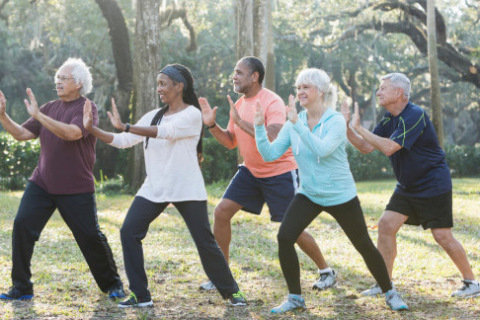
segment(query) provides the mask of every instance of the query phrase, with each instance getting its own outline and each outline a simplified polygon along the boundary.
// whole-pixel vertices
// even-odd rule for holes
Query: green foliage
[[[204,160],[202,163],[202,171],[205,183],[209,184],[216,181],[230,180],[236,171],[237,163],[237,155],[236,150],[231,150],[224,147],[214,138],[203,138],[203,156]]]
[[[104,175],[101,169],[99,173],[100,178],[99,180],[95,179],[95,186],[96,192],[107,195],[124,194],[128,194],[130,190],[128,190],[128,186],[125,182],[121,174],[114,178],[108,178]]]
[[[463,177],[480,176],[480,144],[476,144],[475,146],[465,146],[447,145],[445,148],[447,163],[449,165],[452,177]]]
[[[11,135],[4,133],[0,133],[0,154],[2,154],[2,164],[0,167],[0,189],[9,190],[21,189],[25,187],[28,178],[31,174],[37,163],[40,147],[38,140],[18,142]]]
[[[348,158],[351,170],[354,177],[355,181],[384,179],[389,178],[393,178],[394,176],[391,164],[389,158],[377,150],[371,153],[367,154],[363,154],[356,149],[350,145],[348,145],[347,150]]]

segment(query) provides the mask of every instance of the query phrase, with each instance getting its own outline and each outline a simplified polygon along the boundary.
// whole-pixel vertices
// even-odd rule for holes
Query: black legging
[[[368,268],[384,293],[392,288],[385,262],[383,258],[371,240],[369,236],[361,207],[357,196],[344,204],[332,206],[322,206],[315,203],[308,199],[305,195],[297,194],[289,206],[282,223],[277,236],[279,248],[279,257],[283,273],[286,280],[290,294],[301,294],[300,277],[300,271],[298,259],[294,245],[300,235],[304,230],[322,211],[326,211],[334,217],[356,249],[362,256]]]
[[[233,277],[227,262],[214,237],[211,230],[208,218],[207,205],[206,201],[182,201],[184,202],[172,202],[182,216],[191,234],[197,248],[204,269],[207,275],[219,291],[223,298],[227,298],[233,293],[237,292],[239,289],[237,284]],[[169,203],[154,203],[140,196],[136,196],[128,212],[120,232],[123,250],[124,260],[126,273],[129,281],[129,287],[131,291],[141,298],[150,298],[146,273],[144,267],[144,259],[142,245],[142,241],[146,236],[150,223],[159,216]]]

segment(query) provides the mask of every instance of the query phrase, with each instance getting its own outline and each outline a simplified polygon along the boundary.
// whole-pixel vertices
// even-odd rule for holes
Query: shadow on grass
[[[33,299],[31,300],[26,301],[6,300],[0,300],[2,301],[0,303],[9,304],[12,306],[13,319],[37,319],[38,317],[35,311],[35,300]]]

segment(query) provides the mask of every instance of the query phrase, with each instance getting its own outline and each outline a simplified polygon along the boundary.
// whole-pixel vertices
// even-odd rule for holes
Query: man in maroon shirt
[[[83,126],[83,106],[86,100],[85,96],[92,90],[92,77],[89,69],[81,59],[68,58],[55,74],[56,91],[60,99],[49,102],[39,108],[32,90],[27,88],[28,100],[24,100],[28,113],[32,116],[20,126],[6,114],[6,98],[0,90],[0,121],[7,132],[19,141],[40,138],[41,148],[38,164],[29,180],[21,201],[14,223],[12,237],[12,286],[9,291],[0,295],[0,299],[15,300],[26,300],[33,298],[33,284],[31,280],[30,263],[35,243],[39,238],[41,232],[56,208],[74,236],[100,289],[112,298],[125,296],[122,283],[118,274],[111,250],[105,236],[99,229],[94,192],[94,179],[92,171],[95,160],[95,148],[96,138],[88,133]],[[98,122],[97,109],[93,104],[94,122]]]

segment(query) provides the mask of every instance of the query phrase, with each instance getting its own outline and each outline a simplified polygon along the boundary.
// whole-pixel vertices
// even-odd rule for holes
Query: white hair
[[[410,96],[411,87],[411,83],[407,76],[405,74],[401,73],[391,73],[379,78],[382,80],[390,80],[394,85],[395,86],[402,89],[404,93],[405,96],[409,98]]]
[[[315,86],[319,92],[323,92],[323,102],[327,107],[335,109],[337,101],[337,91],[336,87],[331,84],[330,78],[324,70],[316,68],[308,68],[301,71],[297,77],[295,84],[296,88],[297,87],[302,84],[309,84]]]
[[[57,76],[61,69],[67,67],[72,69],[71,73],[74,80],[76,84],[81,84],[82,86],[79,91],[80,96],[85,96],[89,94],[92,90],[92,76],[89,68],[81,58],[68,58],[57,71],[55,75],[54,81],[57,81]]]

